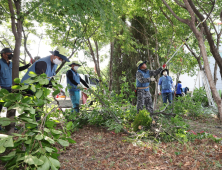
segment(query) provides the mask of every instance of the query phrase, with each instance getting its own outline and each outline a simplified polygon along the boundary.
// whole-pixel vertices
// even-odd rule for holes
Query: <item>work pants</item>
[[[76,111],[74,112],[79,112],[79,108],[80,96],[80,91],[70,90],[69,91],[70,98],[72,102],[72,109],[73,107],[72,112]]]
[[[172,93],[162,93],[162,95],[163,103],[167,103],[167,99],[170,104],[172,101]]]
[[[152,100],[152,98],[150,92],[148,91],[138,89],[137,92],[137,112],[138,114],[140,110],[143,110],[145,104],[145,106],[146,110],[150,112],[151,113],[153,113]]]

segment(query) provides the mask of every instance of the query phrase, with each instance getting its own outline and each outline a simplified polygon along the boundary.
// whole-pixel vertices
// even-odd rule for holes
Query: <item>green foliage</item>
[[[149,128],[152,122],[152,118],[150,117],[150,113],[146,110],[140,110],[136,117],[135,118],[134,122],[132,123],[133,131],[137,131],[139,126],[146,127],[144,128]]]
[[[7,118],[0,118],[0,123],[2,127],[7,125],[12,122],[14,122],[18,125],[19,133],[14,133],[11,135],[0,135],[0,153],[4,153],[6,150],[11,152],[7,155],[0,157],[3,162],[6,162],[5,169],[20,169],[25,167],[25,169],[40,169],[44,170],[55,169],[59,169],[60,165],[58,158],[59,154],[54,144],[58,143],[63,147],[69,146],[69,143],[73,143],[76,142],[69,138],[70,134],[70,126],[72,126],[72,122],[67,124],[66,126],[61,129],[56,128],[56,124],[62,121],[59,117],[58,111],[55,111],[57,107],[51,108],[45,107],[45,105],[50,103],[51,99],[47,96],[50,94],[50,90],[42,86],[48,84],[49,80],[45,74],[38,76],[32,72],[30,75],[32,77],[24,82],[29,84],[20,83],[20,79],[15,79],[16,85],[11,87],[16,91],[13,93],[8,93],[5,89],[1,89],[0,94],[0,99],[4,102],[4,106],[8,108],[8,110],[17,109],[20,115],[13,121]],[[59,85],[52,86],[55,90],[54,95],[57,95],[58,89],[62,87]],[[36,112],[41,116],[41,120],[37,122],[35,118]],[[31,90],[36,93],[30,96],[25,93],[29,90]],[[56,84],[54,80],[52,80],[52,84]],[[55,115],[56,119],[52,119]]]
[[[193,94],[193,100],[196,104],[196,102],[202,102],[200,103],[204,106],[208,106],[209,104],[208,105],[208,100],[206,92],[207,91],[203,88],[205,87],[200,87],[199,89],[195,88]]]
[[[175,140],[183,141],[187,141],[187,130],[189,126],[184,122],[182,117],[178,115],[174,116],[176,117],[172,117],[169,119],[163,116],[162,117],[158,122],[162,124],[161,125],[163,129],[163,131],[160,136],[163,141],[167,141],[167,142]]]

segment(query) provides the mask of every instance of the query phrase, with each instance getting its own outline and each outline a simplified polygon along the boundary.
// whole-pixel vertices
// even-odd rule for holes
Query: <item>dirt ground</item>
[[[88,126],[75,132],[72,136],[76,143],[71,145],[65,150],[61,148],[60,152],[61,152],[59,159],[61,163],[61,170],[96,169],[100,170],[117,169],[125,170],[132,169],[145,169],[152,170],[156,169],[161,170],[192,170],[207,169],[205,170],[214,169],[222,169],[222,145],[209,139],[205,139],[201,140],[197,139],[193,142],[182,144],[178,142],[164,143],[154,143],[150,141],[138,141],[135,143],[129,140],[126,135],[121,133],[117,134],[111,131],[107,131],[105,128],[93,126]],[[221,126],[217,120],[187,120],[190,125],[191,130],[195,132],[205,131],[210,133],[211,132],[218,137],[222,137],[222,130],[219,128],[215,128],[215,126]]]

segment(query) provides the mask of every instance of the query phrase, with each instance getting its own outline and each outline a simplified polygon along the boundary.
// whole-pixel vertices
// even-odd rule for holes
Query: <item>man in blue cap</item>
[[[72,112],[74,112],[74,111],[78,113],[79,111],[80,92],[80,89],[78,88],[80,85],[80,81],[85,87],[89,88],[89,86],[87,84],[80,76],[77,72],[78,69],[81,65],[76,62],[74,62],[68,66],[72,67],[71,68],[71,69],[67,71],[66,76],[67,74],[67,84],[69,91],[69,92],[73,107]]]
[[[151,113],[153,113],[152,101],[152,97],[149,90],[149,85],[150,81],[155,81],[155,78],[152,77],[155,76],[159,74],[162,70],[162,69],[166,67],[166,64],[162,65],[164,66],[156,70],[147,70],[147,67],[146,62],[148,61],[139,61],[137,64],[138,69],[136,75],[137,96],[137,113],[139,113],[139,111],[143,109],[143,108],[145,104],[146,110],[147,110]]]
[[[55,75],[56,73],[56,69],[58,65],[62,64],[63,60],[69,62],[69,59],[65,56],[59,53],[60,52],[56,50],[54,51],[50,51],[50,52],[52,55],[42,58],[33,63],[33,65],[29,68],[27,72],[24,76],[21,81],[22,82],[30,77],[29,74],[30,71],[34,72],[39,75],[44,73],[48,76],[46,77],[51,77]]]
[[[158,85],[159,85],[158,88],[158,92],[159,94],[163,93],[162,94],[163,103],[166,104],[168,99],[169,103],[173,102],[172,101],[172,94],[173,90],[175,91],[174,85],[172,79],[169,75],[169,73],[168,69],[164,69],[161,73],[162,77],[160,77]],[[161,87],[162,91],[160,93],[160,89]]]

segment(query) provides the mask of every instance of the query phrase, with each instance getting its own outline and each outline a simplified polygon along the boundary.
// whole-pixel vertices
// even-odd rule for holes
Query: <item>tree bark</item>
[[[218,66],[216,61],[215,60],[214,73],[214,82],[216,86],[216,84],[218,79],[217,78],[217,67],[218,69],[217,65]]]
[[[109,91],[113,90],[112,89],[112,77],[113,79],[112,74],[113,62],[113,58],[114,46],[114,42],[113,40],[110,44],[110,66],[109,75],[110,73],[109,78]]]

